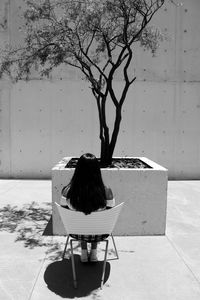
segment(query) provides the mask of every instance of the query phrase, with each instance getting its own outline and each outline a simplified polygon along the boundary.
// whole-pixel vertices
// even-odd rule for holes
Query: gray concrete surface
[[[46,300],[67,299],[130,300],[200,300],[200,185],[200,181],[170,181],[168,187],[167,229],[165,236],[115,237],[120,259],[115,261],[112,249],[112,243],[110,243],[109,257],[106,270],[106,281],[102,290],[99,289],[102,266],[102,261],[95,264],[82,265],[79,260],[80,248],[75,249],[76,257],[76,265],[78,276],[78,290],[73,289],[71,268],[68,251],[65,258],[62,262],[61,256],[65,241],[65,237],[55,237],[42,235],[51,216],[51,181],[17,180],[0,180],[0,300]],[[103,244],[98,248],[100,260],[103,254]]]

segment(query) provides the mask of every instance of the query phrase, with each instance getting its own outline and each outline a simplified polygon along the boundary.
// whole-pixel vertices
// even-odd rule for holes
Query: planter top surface
[[[167,171],[167,169],[158,164],[151,160],[145,157],[125,157],[125,159],[133,158],[134,159],[138,159],[145,163],[146,164],[150,166],[150,168],[119,168],[115,167],[111,168],[102,168],[102,170],[122,170],[130,171],[131,170],[138,170],[147,171],[158,170]],[[67,163],[73,158],[71,157],[65,157],[51,169],[53,170],[51,171],[60,170],[65,170],[74,169],[72,168],[66,168]],[[116,157],[116,159],[120,159],[120,157]]]

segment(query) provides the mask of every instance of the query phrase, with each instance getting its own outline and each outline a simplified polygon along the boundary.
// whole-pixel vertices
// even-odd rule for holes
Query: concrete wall
[[[200,41],[200,24],[199,20],[200,0],[183,0],[183,6],[177,7],[168,3],[155,18],[152,24],[159,25],[160,29],[166,33],[167,39],[162,44],[156,56],[152,58],[152,54],[137,48],[132,71],[137,75],[137,80],[130,90],[124,107],[121,131],[115,152],[115,156],[145,156],[169,169],[169,179],[200,179],[200,79],[199,57]],[[96,106],[90,90],[85,82],[81,80],[81,74],[70,68],[64,66],[54,72],[49,80],[41,80],[36,73],[33,73],[31,81],[14,84],[5,79],[0,81],[0,177],[34,178],[45,178],[51,176],[51,168],[64,156],[78,156],[87,151],[99,155],[98,120]],[[22,36],[20,15],[23,9],[23,0],[1,0],[0,5],[0,45],[2,46],[9,41],[13,43],[20,42]],[[119,73],[115,79],[116,86],[119,90],[123,83]],[[112,126],[112,107],[108,106],[108,114]]]

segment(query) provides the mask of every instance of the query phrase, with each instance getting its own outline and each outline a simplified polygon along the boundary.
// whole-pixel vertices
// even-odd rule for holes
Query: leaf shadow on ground
[[[43,203],[31,202],[33,203],[24,204],[21,206],[12,206],[9,204],[3,207],[0,207],[0,232],[5,231],[16,235],[15,242],[22,242],[24,246],[29,249],[33,249],[37,247],[44,247],[46,256],[46,259],[54,261],[54,260],[61,259],[64,249],[64,245],[66,238],[62,237],[57,237],[53,236],[52,227],[52,204],[48,202]],[[116,255],[114,251],[111,247],[108,251],[108,259],[109,259]],[[68,248],[65,256],[68,257],[70,253]],[[75,250],[79,248],[79,243],[75,246]],[[106,250],[102,249],[100,250],[104,252]]]
[[[73,284],[71,263],[69,250],[66,251],[65,255],[65,259],[61,260],[64,248],[65,238],[61,237],[53,237],[52,232],[52,203],[42,203],[32,202],[32,203],[16,206],[7,205],[0,208],[0,232],[7,232],[15,236],[15,242],[23,243],[24,247],[31,250],[37,247],[44,247],[45,257],[50,263],[47,267],[44,273],[44,280],[46,283],[49,290],[64,298],[84,297],[90,295],[91,299],[98,299],[99,296],[97,291],[100,287],[103,265],[103,261],[99,261],[96,263],[90,263],[82,264],[80,261],[80,256],[75,253],[75,261],[78,280],[78,289],[74,289]],[[110,263],[107,261],[104,284],[107,281],[110,273]],[[75,252],[80,251],[79,243],[77,243],[74,248]],[[113,255],[113,250],[108,251],[108,258]],[[100,250],[104,252],[106,250]]]
[[[53,292],[61,297],[66,298],[73,298],[77,297],[78,298],[85,297],[90,295],[91,299],[98,299],[99,295],[98,296],[97,290],[100,288],[103,265],[103,261],[99,261],[96,263],[81,263],[79,255],[74,255],[75,259],[76,272],[77,276],[78,284],[78,288],[76,289],[74,288],[73,283],[71,260],[69,259],[64,259],[61,261],[57,261],[50,264],[46,269],[44,276],[44,280],[46,283],[48,288]],[[110,272],[110,263],[106,262],[106,267],[104,283],[108,280]]]
[[[47,202],[40,204],[36,202],[31,202],[33,203],[24,204],[21,206],[12,206],[9,204],[1,208],[0,209],[0,232],[5,231],[16,235],[15,242],[22,242],[26,248],[30,249],[34,249],[36,247],[45,247],[46,258],[52,260],[60,259],[62,255],[63,249],[63,242],[54,240],[52,234],[52,204]]]

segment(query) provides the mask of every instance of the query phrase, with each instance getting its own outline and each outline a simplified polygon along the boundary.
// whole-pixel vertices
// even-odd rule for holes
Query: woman
[[[89,214],[95,211],[101,210],[115,206],[115,200],[113,196],[112,190],[104,185],[101,174],[100,166],[98,161],[96,157],[92,154],[86,153],[79,158],[77,165],[75,169],[74,174],[70,182],[67,186],[62,189],[62,195],[66,201],[65,205],[70,209],[80,211],[86,214]],[[87,242],[81,242],[81,262],[88,262],[88,255]],[[91,262],[97,261],[97,243],[92,241],[91,246],[91,250],[89,258]]]

